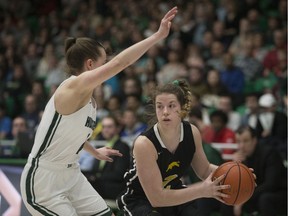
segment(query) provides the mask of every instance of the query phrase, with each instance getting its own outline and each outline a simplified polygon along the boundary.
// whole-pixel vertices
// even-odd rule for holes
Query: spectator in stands
[[[39,108],[38,110],[36,99],[34,95],[30,94],[28,94],[25,98],[24,106],[24,110],[21,115],[25,119],[27,123],[28,129],[32,133],[34,133],[39,123]]]
[[[64,59],[57,60],[56,56],[51,55],[49,59],[48,60],[48,64],[47,73],[45,79],[45,87],[46,89],[50,89],[52,85],[58,85],[64,81],[67,77],[67,74],[65,74],[64,67],[64,63],[65,63]]]
[[[136,95],[141,98],[142,94],[142,88],[141,81],[135,76],[131,77],[129,77],[124,79],[122,82],[122,90],[121,94],[122,100],[125,100],[127,95],[131,95],[132,94]]]
[[[205,76],[204,72],[201,68],[197,67],[191,67],[188,69],[188,73],[187,80],[191,87],[191,92],[194,94],[200,95],[198,96],[201,97],[205,94],[207,93],[207,87],[205,83]]]
[[[253,93],[247,93],[245,96],[245,102],[242,108],[243,109],[241,112],[241,125],[248,125],[253,128],[255,129],[258,120],[258,116],[260,111],[259,103],[258,105],[259,94],[257,93],[251,92]]]
[[[52,43],[48,43],[43,45],[45,46],[45,47],[43,55],[39,61],[38,68],[37,66],[37,71],[35,76],[38,80],[39,79],[45,80],[47,77],[49,73],[49,62],[51,61],[50,59],[54,57],[55,53],[54,46]]]
[[[27,51],[26,49],[23,57],[23,61],[24,67],[27,72],[27,75],[32,78],[35,79],[38,65],[40,60],[40,57],[37,49],[37,45],[33,40],[28,46]]]
[[[212,31],[215,41],[220,41],[223,46],[224,50],[227,50],[231,42],[231,38],[226,34],[225,30],[225,26],[224,22],[219,20],[215,20],[212,25]]]
[[[250,24],[247,18],[243,17],[242,17],[239,23],[239,33],[234,37],[232,42],[229,47],[228,51],[234,55],[237,54],[241,53],[244,50],[242,49],[245,42],[251,38]]]
[[[277,102],[274,95],[268,93],[262,95],[259,99],[259,105],[261,108],[261,112],[259,115],[259,119],[256,126],[256,130],[260,141],[267,144],[275,147],[280,150],[281,153],[286,159],[287,155],[287,114],[277,110]]]
[[[12,131],[11,133],[12,135],[12,139],[17,139],[18,134],[21,132],[27,132],[28,130],[27,122],[26,122],[25,118],[21,117],[22,116],[18,116],[13,119],[12,127]]]
[[[242,96],[244,88],[245,82],[245,75],[242,70],[234,64],[234,55],[230,53],[225,53],[225,55],[223,55],[224,69],[220,71],[220,75],[222,83],[226,86],[229,91],[233,96],[233,105],[236,106],[240,105],[243,101],[243,96]]]
[[[35,134],[28,130],[28,126],[26,120],[22,116],[18,116],[13,119],[11,137],[14,141],[15,145],[15,147],[13,150],[13,156],[15,157],[19,157],[27,159],[33,145],[34,136]],[[22,146],[23,141],[24,139],[25,145],[28,147],[22,148],[21,144]]]
[[[153,91],[153,90],[156,86],[157,84],[156,79],[150,79],[144,84],[143,85],[143,92],[142,96],[143,100],[144,103],[148,101],[152,96],[154,92]]]
[[[211,125],[209,125],[204,129],[205,133],[203,133],[203,142],[210,143],[215,143],[228,144],[235,143],[235,135],[234,131],[228,128],[227,125],[228,121],[228,117],[226,113],[224,111],[218,110],[214,110],[210,115],[210,119]],[[230,157],[234,151],[235,150],[229,149],[223,149],[221,152],[223,160],[228,160],[232,158]]]
[[[238,146],[238,150],[234,153],[233,158],[235,161],[239,161],[254,169],[254,172],[257,177],[256,182],[257,186],[251,198],[244,204],[231,207],[230,215],[240,216],[245,212],[251,214],[257,212],[262,216],[287,215],[287,168],[284,167],[283,162],[278,151],[273,147],[265,145],[261,145],[258,140],[255,130],[248,126],[242,126],[236,132],[236,139]]]
[[[106,86],[103,84],[94,89],[93,96],[97,102],[97,112],[96,117],[97,121],[99,121],[104,117],[108,115],[109,113],[106,107],[105,108],[107,97],[105,94],[105,90],[104,86]]]
[[[105,161],[100,161],[92,157],[93,159],[92,164],[92,169],[88,171],[83,172],[88,179],[91,184],[104,199],[110,199],[115,200],[117,196],[125,187],[125,183],[123,177],[125,172],[129,169],[130,159],[130,147],[124,142],[120,140],[119,132],[121,128],[116,118],[111,115],[102,118],[104,119],[101,120],[102,129],[101,133],[96,137],[96,140],[105,141],[105,145],[106,147],[115,149],[122,153],[123,157],[113,157],[113,163],[108,163]]]
[[[147,81],[151,79],[155,79],[156,72],[159,71],[159,70],[166,62],[164,58],[161,54],[160,51],[161,51],[160,46],[158,46],[156,45],[148,50],[146,54],[136,62],[136,67],[137,75],[138,73],[143,86]]]
[[[141,96],[134,94],[130,94],[126,96],[126,99],[123,105],[123,110],[128,109],[133,110],[140,118],[143,115],[144,109],[141,98]]]
[[[207,30],[203,35],[203,43],[201,47],[201,52],[200,50],[202,57],[203,55],[203,59],[206,61],[211,58],[211,47],[214,40],[214,36],[212,32]]]
[[[252,35],[251,40],[249,40],[245,41],[242,47],[242,49],[243,51],[238,54],[237,52],[235,55],[235,66],[241,69],[244,74],[245,78],[245,83],[253,81],[262,74],[264,68],[262,64],[259,60],[255,58],[254,53],[253,40],[252,42],[253,37]]]
[[[0,140],[3,139],[8,139],[11,132],[11,127],[12,121],[10,117],[6,114],[6,108],[5,104],[1,103],[0,104]]]
[[[280,64],[278,55],[279,51],[284,51],[282,52],[287,53],[287,36],[284,30],[280,29],[278,29],[273,32],[274,46],[266,55],[263,61],[264,67],[270,70],[273,70],[278,66],[279,62]]]
[[[258,61],[262,63],[264,58],[266,55],[268,51],[268,47],[266,46],[265,45],[265,38],[262,32],[254,32],[252,35],[253,51],[253,55]]]
[[[225,50],[223,45],[220,41],[214,40],[211,46],[211,58],[210,58],[206,61],[206,65],[210,67],[212,67],[219,71],[220,71],[224,70],[225,66],[224,65],[223,56],[225,52]]]
[[[169,50],[167,56],[168,54],[168,62],[162,66],[162,67],[159,72],[158,70],[156,77],[157,81],[157,83],[162,84],[164,84],[178,78],[187,76],[187,71],[185,65],[181,60],[180,55],[181,57],[181,54],[174,50]]]
[[[225,5],[226,13],[224,19],[224,34],[226,38],[227,44],[227,48],[229,47],[234,38],[238,35],[239,31],[239,25],[241,18],[239,7],[239,3],[236,1],[227,1]]]
[[[109,99],[108,99],[106,103],[106,107],[109,113],[112,114],[116,111],[122,110],[122,100],[120,96],[118,95],[111,95]]]
[[[218,109],[224,112],[225,112],[228,117],[227,127],[234,131],[240,126],[241,122],[241,118],[240,114],[236,111],[234,109],[233,105],[232,96],[229,94],[224,94],[219,96],[218,102],[216,106],[216,109]]]
[[[224,94],[228,94],[229,92],[227,88],[222,82],[220,78],[220,72],[213,68],[209,68],[207,72],[206,85],[207,91],[203,96],[201,99],[201,102],[206,106],[211,108],[215,108],[217,105],[219,100],[219,96]]]
[[[129,109],[125,109],[123,112],[122,118],[122,122],[123,126],[122,130],[120,134],[121,140],[125,142],[126,142],[131,148],[134,141],[134,140],[139,134],[147,129],[147,125],[140,120],[139,117],[133,110]]]
[[[48,101],[48,97],[47,92],[45,88],[44,83],[42,80],[34,80],[32,83],[32,87],[31,94],[34,95],[35,99],[36,99],[37,107],[38,110],[44,110],[47,102]]]
[[[9,77],[9,75],[8,75],[5,87],[5,92],[7,93],[7,97],[9,97],[14,101],[15,111],[15,112],[12,117],[14,117],[22,112],[24,99],[27,93],[28,94],[31,90],[31,81],[27,76],[22,64],[20,62],[18,63],[13,64],[12,71]]]

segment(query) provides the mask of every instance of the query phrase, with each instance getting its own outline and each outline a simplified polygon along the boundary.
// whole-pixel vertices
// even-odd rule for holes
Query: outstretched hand
[[[104,160],[109,162],[113,162],[113,159],[109,156],[118,156],[122,157],[122,154],[118,151],[120,150],[116,150],[108,147],[101,147],[103,148],[98,148],[96,151],[95,157],[99,160]]]
[[[161,22],[160,26],[157,32],[160,36],[162,38],[164,38],[168,36],[171,26],[171,22],[174,18],[177,12],[178,12],[177,7],[173,7],[172,9],[168,11],[162,19]]]

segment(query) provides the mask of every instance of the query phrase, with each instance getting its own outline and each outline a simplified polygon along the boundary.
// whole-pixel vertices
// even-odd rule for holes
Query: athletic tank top
[[[187,171],[191,164],[195,151],[195,147],[194,138],[192,132],[191,126],[189,122],[183,121],[181,127],[181,135],[179,144],[177,148],[174,153],[169,152],[166,148],[162,141],[157,128],[157,124],[145,132],[140,134],[147,137],[154,145],[157,151],[158,156],[157,163],[160,170],[162,176],[162,180],[163,188],[172,189],[178,189],[183,188],[182,182],[180,179]],[[142,196],[146,197],[138,179],[136,169],[135,158],[133,161],[133,167],[126,173],[124,177],[127,183],[128,190],[125,194],[130,197],[134,195],[138,197],[138,196]],[[153,179],[153,176],[150,177]]]
[[[78,162],[79,158],[79,152],[82,148],[84,143],[91,135],[96,125],[96,102],[94,108],[91,100],[83,107],[74,113],[67,115],[62,115],[57,112],[55,108],[54,99],[54,94],[48,102],[46,106],[43,114],[42,119],[37,130],[33,147],[30,156],[37,158],[41,160],[63,164],[70,163],[74,163]],[[67,79],[73,79],[73,76]]]

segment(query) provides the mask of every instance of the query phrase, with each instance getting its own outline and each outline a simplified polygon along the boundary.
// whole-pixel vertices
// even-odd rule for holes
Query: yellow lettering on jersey
[[[168,184],[172,181],[178,177],[178,175],[176,174],[168,176],[167,176],[162,183],[163,187],[164,188],[168,188],[169,190],[171,186],[169,185]]]
[[[180,165],[180,161],[175,161],[171,162],[168,166],[168,167],[166,171],[167,173],[170,169],[171,171],[173,167],[179,167]]]

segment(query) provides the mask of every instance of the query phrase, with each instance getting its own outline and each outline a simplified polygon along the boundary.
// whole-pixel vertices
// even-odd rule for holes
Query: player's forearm
[[[187,188],[179,189],[164,189],[160,192],[154,194],[158,194],[157,195],[149,197],[149,200],[152,206],[157,207],[161,207],[178,205],[203,197],[203,185],[200,181],[199,183],[195,183],[191,185]]]
[[[125,69],[126,68],[134,63],[150,48],[162,39],[161,34],[160,36],[157,32],[149,37],[135,44],[124,50],[117,55],[111,60],[107,63],[101,67],[100,71],[97,67],[92,73],[88,73],[84,75],[86,77],[84,81],[86,85],[82,84],[88,88],[93,88],[103,82],[109,79]],[[95,73],[96,71],[100,72],[101,73]]]
[[[210,174],[216,170],[218,166],[215,165],[211,163],[207,163],[207,165],[205,169],[203,167],[203,171],[198,173],[197,176],[202,180],[206,179]]]
[[[87,141],[84,143],[83,149],[89,153],[89,154],[94,155],[95,155],[95,151],[96,151],[94,147]]]
[[[119,65],[119,67],[123,69],[137,61],[147,50],[153,46],[162,39],[160,35],[156,32],[156,33],[145,39],[131,46],[120,53],[113,59],[110,61],[116,61]]]

